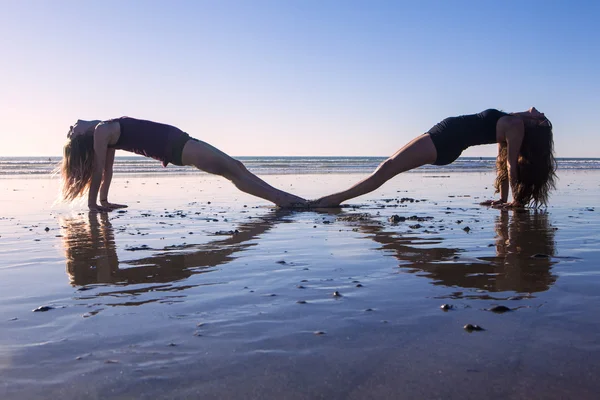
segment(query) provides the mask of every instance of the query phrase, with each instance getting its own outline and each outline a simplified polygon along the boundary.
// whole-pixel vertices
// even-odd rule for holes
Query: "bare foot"
[[[279,207],[284,208],[308,208],[309,204],[310,203],[306,200],[297,196],[291,195],[290,196],[281,201],[275,204]]]
[[[310,202],[310,207],[315,208],[328,208],[339,207],[341,202],[335,199],[330,196],[327,196],[314,200]]]

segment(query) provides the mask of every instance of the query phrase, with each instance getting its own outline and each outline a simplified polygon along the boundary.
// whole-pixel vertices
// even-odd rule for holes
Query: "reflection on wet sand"
[[[113,227],[105,213],[90,213],[85,217],[68,218],[61,221],[66,259],[66,270],[71,284],[77,286],[96,284],[132,285],[139,284],[167,284],[186,279],[192,275],[211,271],[211,267],[217,266],[231,261],[236,258],[235,254],[257,245],[253,240],[279,223],[287,222],[284,217],[290,213],[283,211],[275,211],[241,224],[236,233],[223,239],[216,240],[203,244],[190,244],[159,249],[149,249],[156,253],[142,258],[120,262],[118,258]],[[156,285],[142,289],[136,289],[135,293],[158,289]],[[126,264],[124,269],[120,264]]]
[[[476,259],[463,259],[459,254],[463,251],[457,248],[433,247],[443,242],[441,238],[419,236],[414,234],[398,234],[394,232],[386,231],[381,223],[371,218],[363,218],[358,221],[358,230],[368,234],[369,238],[382,245],[380,249],[388,251],[400,261],[400,266],[409,272],[432,279],[432,284],[452,287],[477,289],[487,292],[499,292],[510,291],[520,293],[529,293],[547,291],[557,278],[551,272],[551,267],[555,262],[551,258],[555,253],[554,229],[550,225],[547,213],[534,210],[522,210],[520,211],[502,211],[495,221],[496,239],[496,257],[480,257]],[[467,294],[457,291],[453,296],[460,297],[485,297],[488,295],[471,293]]]

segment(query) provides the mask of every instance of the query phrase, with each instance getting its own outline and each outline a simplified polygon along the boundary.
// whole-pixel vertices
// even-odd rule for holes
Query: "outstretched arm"
[[[115,156],[115,148],[108,148],[105,163],[101,187],[100,188],[100,203],[102,207],[106,207],[112,209],[124,208],[128,205],[117,204],[108,202],[108,195],[111,182],[113,174],[113,168]]]
[[[524,123],[521,118],[513,116],[507,116],[501,118],[498,123],[500,132],[503,138],[505,143],[499,143],[499,152],[504,144],[507,147],[506,152],[507,152],[506,167],[508,178],[502,182],[500,189],[501,199],[499,203],[492,202],[485,205],[492,205],[503,208],[518,207],[523,207],[518,198],[516,193],[518,178],[518,160],[524,136]],[[512,193],[512,202],[507,203],[509,188]]]
[[[97,204],[98,193],[102,179],[104,167],[106,161],[108,146],[108,138],[100,132],[100,129],[96,129],[94,133],[94,154],[93,171],[88,196],[88,208],[92,211],[109,211],[109,208],[102,207]]]
[[[503,179],[498,189],[500,193],[500,200],[487,200],[480,203],[480,205],[489,206],[500,206],[506,203],[508,198],[509,184],[508,179]],[[498,147],[497,166],[498,169],[497,174],[499,178],[504,172],[504,171],[498,163],[500,163],[503,151],[506,146],[506,143],[498,143]]]
[[[516,187],[517,189],[518,175],[518,160],[520,151],[524,136],[524,125],[523,120],[519,119],[511,123],[506,132],[507,152],[507,166],[509,182],[513,200],[512,203],[513,206],[522,206],[517,198]],[[508,195],[508,191],[506,191],[506,195]]]

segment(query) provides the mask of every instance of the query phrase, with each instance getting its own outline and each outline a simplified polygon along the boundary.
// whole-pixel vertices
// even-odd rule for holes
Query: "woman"
[[[500,192],[500,200],[490,201],[481,204],[502,207],[520,207],[531,204],[535,207],[547,204],[549,191],[555,188],[556,164],[553,152],[552,125],[545,115],[532,107],[528,111],[509,114],[493,109],[486,110],[481,113],[448,118],[437,124],[426,133],[414,139],[381,164],[370,176],[344,191],[323,197],[311,203],[316,207],[335,207],[344,201],[373,191],[398,174],[426,164],[447,165],[455,161],[466,148],[476,145],[498,143],[497,176],[495,183],[496,193]],[[512,201],[508,202],[509,186],[512,192]]]
[[[234,159],[209,144],[192,138],[186,133],[175,127],[150,121],[123,117],[106,121],[87,121],[79,120],[70,129],[60,169],[62,180],[62,196],[64,200],[71,201],[88,193],[88,208],[93,211],[108,211],[126,206],[109,202],[108,197],[113,171],[115,150],[120,149],[153,158],[162,162],[165,167],[170,163],[181,166],[190,165],[206,172],[222,176],[233,182],[240,190],[272,202],[280,207],[289,207],[306,204],[304,199],[274,188],[247,170],[241,162]]]

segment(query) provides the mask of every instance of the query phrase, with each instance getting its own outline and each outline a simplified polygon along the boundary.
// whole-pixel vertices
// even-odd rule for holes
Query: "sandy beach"
[[[594,399],[599,391],[600,233],[600,171],[559,171],[559,186],[546,210],[501,211],[477,205],[492,196],[493,173],[437,173],[404,173],[372,193],[335,210],[278,211],[262,200],[240,193],[226,180],[202,174],[181,176],[116,176],[110,200],[129,204],[128,209],[107,214],[91,214],[82,206],[52,205],[58,189],[57,180],[44,177],[0,179],[0,399],[189,399],[194,398],[284,399],[449,398],[472,399]],[[267,182],[309,199],[344,188],[364,174],[266,175]],[[467,324],[479,326],[482,330],[465,330]]]

